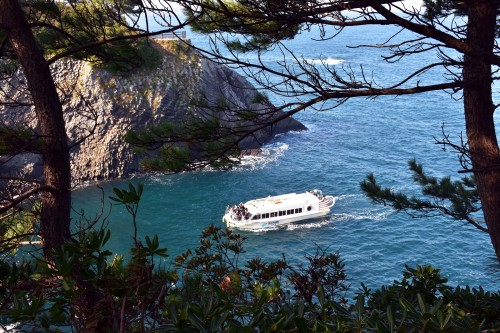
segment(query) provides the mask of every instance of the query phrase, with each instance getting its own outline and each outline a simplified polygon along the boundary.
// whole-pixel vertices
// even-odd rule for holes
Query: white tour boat
[[[330,212],[330,208],[335,204],[335,199],[331,195],[324,196],[321,190],[312,190],[304,193],[292,193],[276,196],[251,200],[246,203],[227,207],[226,212],[222,219],[229,227],[234,227],[240,229],[256,230],[285,225],[290,223],[312,218],[322,217]]]

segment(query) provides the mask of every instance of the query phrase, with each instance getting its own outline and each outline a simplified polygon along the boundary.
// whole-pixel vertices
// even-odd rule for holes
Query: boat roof
[[[275,196],[270,196],[266,198],[254,199],[243,204],[249,211],[251,213],[269,212],[281,210],[289,208],[301,207],[306,204],[316,202],[320,200],[313,194],[308,192],[303,193],[291,193]]]

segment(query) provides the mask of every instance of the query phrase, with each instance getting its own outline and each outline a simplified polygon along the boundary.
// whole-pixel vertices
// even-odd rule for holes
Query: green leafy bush
[[[50,255],[50,262],[40,255],[20,257],[13,254],[4,255],[0,264],[0,325],[15,324],[23,331],[128,332],[425,332],[474,332],[500,329],[500,293],[476,289],[448,286],[440,271],[430,266],[406,267],[401,280],[373,291],[363,285],[353,300],[346,298],[348,287],[345,266],[338,253],[332,253],[319,249],[312,255],[306,255],[301,264],[290,264],[285,257],[269,262],[257,257],[244,263],[240,260],[245,239],[231,230],[210,226],[202,233],[198,247],[177,256],[171,270],[158,263],[167,256],[167,250],[161,247],[157,236],[146,237],[143,242],[134,237],[129,256],[119,256],[105,249],[112,232],[103,228],[80,231],[60,249]],[[143,187],[130,185],[128,189],[114,189],[114,203],[125,205],[135,223]]]

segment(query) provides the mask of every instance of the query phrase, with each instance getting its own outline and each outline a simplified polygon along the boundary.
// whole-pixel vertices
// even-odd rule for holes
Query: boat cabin
[[[285,217],[310,212],[314,212],[319,210],[319,203],[325,198],[321,190],[312,190],[304,193],[292,193],[283,195],[252,200],[233,207],[228,207],[228,210],[232,208],[232,215],[234,219],[240,221],[245,220],[249,220],[253,221],[269,219],[279,217]]]

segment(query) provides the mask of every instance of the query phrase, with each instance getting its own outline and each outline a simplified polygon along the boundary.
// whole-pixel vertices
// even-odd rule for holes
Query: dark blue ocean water
[[[202,230],[211,224],[222,226],[221,218],[227,205],[246,201],[253,198],[318,188],[335,197],[338,201],[327,218],[282,229],[256,233],[246,232],[245,258],[258,256],[270,260],[281,258],[283,252],[290,262],[300,262],[305,254],[314,252],[317,247],[341,252],[352,287],[357,289],[362,281],[370,287],[378,287],[400,278],[404,265],[429,264],[441,269],[451,284],[482,286],[491,290],[499,290],[500,268],[487,235],[468,226],[439,217],[415,219],[403,213],[396,214],[387,208],[371,204],[361,193],[359,184],[369,172],[373,172],[381,184],[412,193],[418,193],[418,187],[412,183],[407,161],[415,157],[428,172],[438,176],[450,175],[455,178],[460,167],[455,155],[434,143],[434,138],[441,138],[441,124],[445,124],[446,131],[456,143],[464,129],[463,105],[445,92],[433,92],[420,95],[350,100],[337,108],[321,112],[311,110],[300,113],[295,117],[308,127],[308,131],[281,135],[264,147],[263,156],[249,158],[232,171],[204,171],[165,176],[157,175],[132,179],[132,183],[143,182],[144,193],[139,212],[139,232],[141,236],[158,234],[163,246],[168,248],[171,259],[185,250],[196,246]],[[388,65],[381,60],[382,49],[348,48],[344,46],[384,42],[391,34],[390,29],[377,30],[361,27],[350,34],[341,33],[337,38],[317,43],[310,38],[318,36],[314,32],[306,33],[287,43],[289,48],[311,61],[324,57],[330,65],[351,66],[358,74],[361,63],[366,74],[382,82],[394,82],[405,72],[432,59],[429,55],[415,57],[399,64]],[[113,236],[108,246],[114,251],[122,253],[127,251],[133,231],[131,221],[123,207],[113,207],[109,220]],[[100,206],[100,192],[94,185],[74,192],[74,207],[90,212]],[[102,183],[106,196],[111,195],[112,187],[126,187],[129,181]],[[283,57],[275,50],[265,55],[264,61],[273,66]],[[206,38],[190,34],[192,44],[206,46]],[[429,73],[430,80],[442,81],[442,73]],[[274,103],[281,102],[281,97],[269,94]]]

